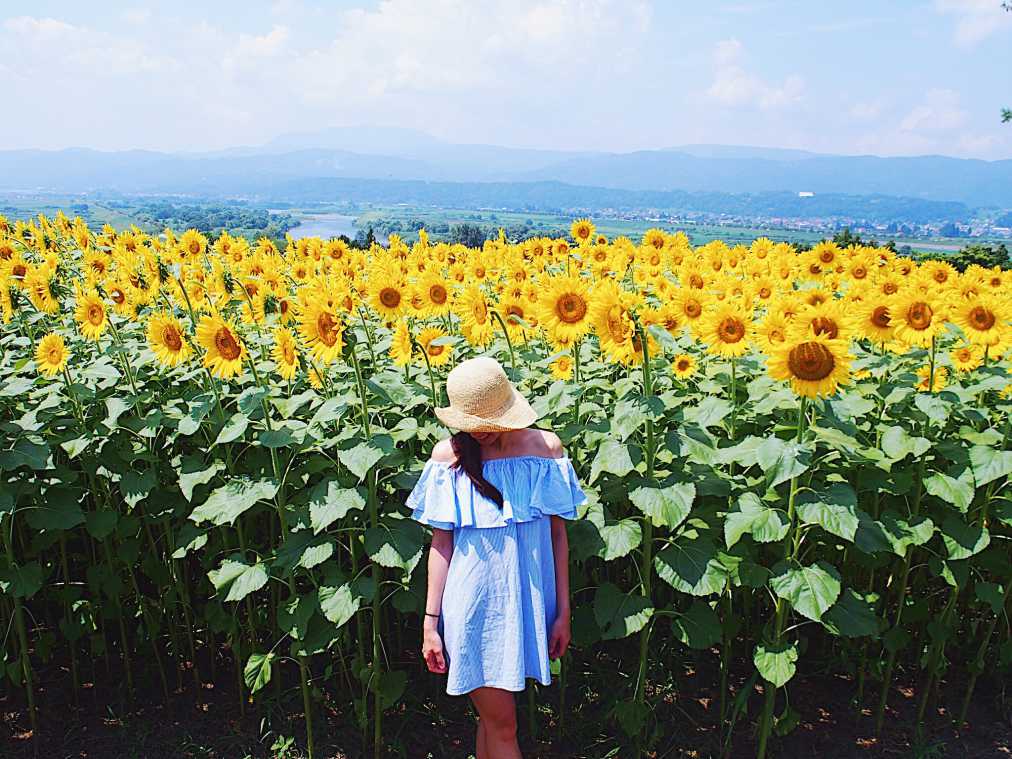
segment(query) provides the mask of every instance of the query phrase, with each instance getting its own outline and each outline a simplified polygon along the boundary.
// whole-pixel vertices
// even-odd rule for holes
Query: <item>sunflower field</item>
[[[844,674],[855,705],[882,727],[897,699],[897,672],[914,673],[918,722],[941,705],[960,727],[974,698],[994,699],[1012,664],[1008,606],[1012,582],[1010,472],[1012,273],[901,257],[888,249],[820,244],[805,252],[762,238],[745,247],[714,242],[694,248],[685,236],[651,229],[639,240],[599,236],[588,219],[574,221],[570,239],[489,240],[482,249],[397,238],[363,251],[334,240],[251,241],[222,234],[96,230],[61,215],[14,223],[0,217],[0,562],[0,688],[18,690],[35,727],[59,718],[36,708],[39,669],[59,661],[75,694],[99,670],[117,672],[126,699],[145,681],[161,692],[223,679],[246,711],[272,699],[299,713],[304,747],[312,756],[322,708],[337,709],[358,732],[361,752],[379,756],[407,739],[395,729],[430,676],[416,652],[425,593],[425,528],[410,519],[404,501],[436,441],[449,435],[433,416],[448,369],[467,356],[494,355],[565,445],[591,500],[569,528],[574,643],[554,676],[555,730],[565,737],[567,714],[593,700],[603,711],[612,749],[661,745],[671,728],[658,715],[657,683],[678,676],[683,662],[709,660],[719,680],[717,753],[736,747],[768,755],[812,705],[791,701],[791,690],[808,679]],[[959,691],[942,685],[961,672]]]

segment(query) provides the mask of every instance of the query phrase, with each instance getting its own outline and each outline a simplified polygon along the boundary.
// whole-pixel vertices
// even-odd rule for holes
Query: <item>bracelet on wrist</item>
[[[430,616],[438,618],[441,615],[439,614],[435,614],[427,612],[425,612],[426,617],[427,616]]]

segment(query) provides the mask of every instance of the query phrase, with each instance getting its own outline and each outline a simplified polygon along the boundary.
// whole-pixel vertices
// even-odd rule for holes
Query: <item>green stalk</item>
[[[883,722],[897,654],[897,650],[891,650],[888,655],[883,677],[883,683],[876,715],[876,734],[880,733]],[[907,587],[914,551],[914,546],[907,546],[898,592],[897,609],[893,629],[897,628],[901,624],[907,591]],[[912,510],[913,517],[919,515],[923,491],[923,484],[925,467],[923,456],[918,463],[915,495]],[[933,385],[936,341],[932,338],[928,384],[929,392]],[[922,437],[926,430],[926,424],[922,423]]]
[[[651,599],[653,564],[652,563],[653,523],[648,517],[643,523],[643,548],[641,555],[640,579],[644,597]],[[648,623],[640,633],[640,638],[638,670],[635,688],[634,700],[642,705],[644,698],[650,635],[653,623]],[[646,479],[651,482],[654,477],[654,465],[655,449],[654,424],[652,416],[648,416],[646,421],[645,440],[645,449]],[[652,396],[652,381],[648,343],[641,324],[637,320],[636,327],[641,342],[643,353],[642,369],[643,377],[644,396],[648,398]]]
[[[925,675],[919,698],[916,723],[918,735],[923,732],[923,719],[933,682],[937,679],[939,663],[944,653],[945,645],[944,639],[932,643],[925,667]],[[951,587],[947,601],[940,618],[941,627],[948,625],[950,617],[959,593],[959,587]]]
[[[771,732],[777,688],[767,681],[764,685],[765,702],[761,720],[757,759],[763,759],[766,755],[768,740]],[[790,481],[788,505],[788,520],[792,536],[785,550],[785,559],[791,561],[797,558],[800,547],[801,525],[796,516],[795,502],[798,485],[797,476],[793,476]],[[781,642],[787,615],[787,605],[784,599],[778,597],[775,605],[774,632],[773,644],[778,646]],[[804,434],[807,404],[807,398],[802,396],[799,403],[796,441],[800,442]]]
[[[38,718],[35,700],[33,671],[28,652],[28,638],[23,609],[22,599],[15,595],[13,599],[14,609],[14,617],[22,674],[24,678],[30,723],[34,734],[38,734]],[[3,534],[4,545],[9,565],[13,567],[16,565],[11,537],[6,529],[0,529]],[[13,528],[13,517],[10,524]]]
[[[500,325],[505,339],[507,343],[510,355],[511,365],[514,375],[516,372],[516,362],[514,350],[507,328],[500,314],[495,310],[490,310],[492,315]]]
[[[965,724],[966,716],[979,675],[983,671],[986,655],[990,645],[991,638],[1002,615],[1002,610],[1007,607],[1012,589],[1012,578],[1006,581],[1005,590],[1002,599],[1002,606],[998,613],[994,615],[986,629],[971,668],[971,675],[956,723],[957,730]]]

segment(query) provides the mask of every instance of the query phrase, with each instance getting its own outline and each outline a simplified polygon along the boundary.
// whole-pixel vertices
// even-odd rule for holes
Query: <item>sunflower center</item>
[[[523,309],[519,305],[511,304],[505,310],[508,317],[515,317],[519,319],[524,319],[524,314]]]
[[[697,273],[693,273],[689,278],[689,287],[696,289],[703,289],[705,283],[701,275]]]
[[[871,317],[871,321],[876,327],[883,328],[888,328],[890,325],[890,316],[888,307],[884,306],[877,306],[872,312]]]
[[[447,301],[447,290],[442,284],[434,284],[429,289],[429,297],[431,302],[438,305],[441,305]]]
[[[697,300],[690,300],[685,303],[684,311],[687,316],[691,318],[696,318],[700,316],[702,312],[702,306]]]
[[[819,381],[829,377],[835,367],[835,361],[831,352],[827,347],[819,343],[807,342],[798,345],[791,349],[788,356],[788,365],[792,375],[802,380],[809,381]]]
[[[338,332],[336,328],[336,322],[332,316],[326,312],[322,312],[317,319],[317,331],[321,342],[330,347],[336,344],[338,337]]]
[[[166,324],[163,329],[162,336],[162,342],[171,352],[177,352],[181,350],[183,345],[181,336],[178,329],[173,324]],[[216,342],[217,345],[217,337]]]
[[[921,301],[916,301],[908,308],[907,315],[907,320],[911,327],[917,330],[924,330],[931,326],[933,311],[930,305]]]
[[[945,283],[948,278],[947,271],[940,269],[935,272],[934,276],[934,280],[939,283]]]
[[[124,292],[118,288],[115,288],[110,292],[110,296],[115,303],[119,305],[123,304],[126,300]]]
[[[12,267],[11,271],[14,276],[23,278],[27,272],[27,268],[25,264],[18,263]]]
[[[90,304],[87,311],[87,318],[90,323],[95,326],[98,326],[102,324],[104,320],[104,309],[98,304]]]
[[[736,343],[742,340],[745,335],[745,325],[741,320],[734,317],[725,317],[719,324],[717,330],[718,336],[721,341],[725,343]]]
[[[895,294],[898,290],[898,285],[893,282],[888,282],[883,286],[882,290],[884,294],[889,295]]]
[[[401,297],[400,293],[396,288],[386,287],[381,290],[379,294],[379,300],[386,308],[396,308],[400,303]]]
[[[867,274],[867,270],[861,266],[857,266],[852,272],[852,277],[856,279],[862,279],[866,278]]]
[[[576,323],[580,321],[585,317],[587,310],[587,305],[584,299],[578,293],[565,293],[557,302],[557,314],[562,321],[568,323]]]
[[[237,360],[241,354],[240,347],[235,337],[227,327],[220,327],[216,333],[214,340],[217,351],[225,359],[231,361]]]
[[[190,242],[189,247],[189,252],[194,255],[200,254],[200,242],[195,240]]]
[[[688,359],[680,359],[677,363],[677,369],[680,371],[686,371],[690,368],[691,364]]]
[[[825,264],[830,264],[834,259],[834,254],[830,251],[824,251],[820,254],[819,259]]]
[[[811,320],[811,326],[815,335],[825,335],[831,339],[835,339],[838,335],[838,326],[833,320],[825,316],[817,316]]]
[[[427,351],[430,356],[438,356],[445,350],[445,346],[441,344],[431,344],[427,347]]]
[[[984,331],[991,329],[996,324],[996,318],[993,312],[983,306],[976,306],[971,311],[969,315],[969,321],[973,327],[979,330]]]
[[[293,345],[290,343],[285,343],[282,350],[285,363],[290,365],[295,363],[296,359],[295,351]]]
[[[764,286],[759,289],[758,294],[761,299],[768,299],[772,294],[771,288],[767,286]]]

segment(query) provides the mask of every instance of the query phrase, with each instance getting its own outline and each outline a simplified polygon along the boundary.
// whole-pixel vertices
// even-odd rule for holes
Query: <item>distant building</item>
[[[815,193],[810,191],[799,191],[798,193],[798,197],[801,198],[814,197]]]

